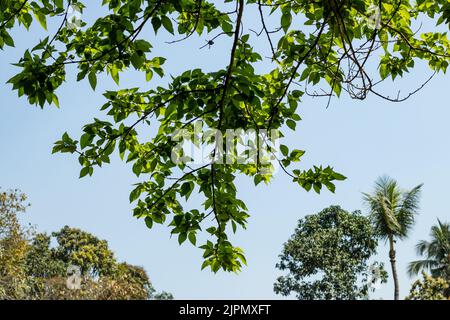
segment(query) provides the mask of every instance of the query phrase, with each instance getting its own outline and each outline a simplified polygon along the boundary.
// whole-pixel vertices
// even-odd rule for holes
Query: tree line
[[[395,180],[384,176],[376,182],[373,192],[364,194],[364,200],[369,210],[369,215],[363,215],[360,211],[348,212],[338,206],[331,206],[316,214],[306,216],[300,220],[294,233],[284,245],[277,268],[286,273],[274,283],[274,292],[286,296],[295,294],[298,299],[368,299],[377,288],[388,281],[389,273],[382,262],[375,261],[380,240],[387,244],[391,268],[390,272],[394,285],[394,299],[399,299],[399,283],[396,262],[396,243],[410,236],[415,218],[419,211],[419,203],[422,184],[408,190],[401,189]],[[51,234],[37,233],[33,227],[24,227],[19,222],[19,216],[27,209],[26,195],[16,190],[0,192],[0,299],[173,299],[172,294],[166,292],[156,293],[145,270],[141,267],[117,261],[106,240],[101,240],[87,232],[66,226]],[[432,226],[429,239],[417,242],[416,251],[423,259],[410,262],[407,271],[410,276],[421,274],[422,278],[415,281],[405,299],[414,300],[439,300],[450,299],[450,223],[438,220],[436,225]]]
[[[102,240],[91,234],[82,230],[65,226],[58,231],[49,234],[36,232],[35,228],[30,226],[24,227],[19,221],[19,215],[25,212],[28,205],[26,201],[26,195],[17,190],[0,191],[0,299],[26,299],[41,300],[82,299],[96,300],[155,299],[162,300],[173,299],[172,294],[165,292],[157,293],[152,284],[145,270],[141,267],[117,261],[106,240]]]

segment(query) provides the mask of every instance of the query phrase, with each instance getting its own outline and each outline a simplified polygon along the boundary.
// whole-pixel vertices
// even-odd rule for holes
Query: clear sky
[[[10,63],[16,62],[26,48],[32,48],[43,34],[39,31],[29,34],[20,29],[14,32],[16,48],[0,51],[0,187],[5,188],[19,188],[28,195],[32,205],[23,220],[36,225],[39,231],[53,232],[65,225],[81,228],[107,240],[119,259],[145,267],[156,289],[172,292],[177,299],[244,299],[281,298],[273,293],[273,283],[280,273],[275,267],[284,242],[290,237],[299,218],[315,213],[328,206],[336,204],[347,210],[365,210],[360,193],[372,190],[374,179],[383,174],[391,175],[406,189],[424,182],[420,213],[409,240],[397,243],[398,267],[402,296],[407,295],[411,280],[406,273],[407,263],[417,258],[413,247],[419,239],[428,239],[429,229],[438,219],[449,221],[450,213],[445,206],[450,178],[449,118],[450,118],[448,76],[437,76],[420,92],[405,102],[398,104],[389,103],[373,96],[362,102],[344,96],[341,100],[334,99],[330,107],[326,110],[326,100],[305,97],[299,107],[299,112],[303,119],[296,132],[287,134],[286,143],[297,148],[307,150],[302,167],[307,168],[313,164],[329,164],[347,176],[348,180],[338,183],[336,193],[324,192],[320,195],[303,191],[280,171],[269,186],[260,185],[256,189],[251,180],[238,179],[239,195],[248,205],[251,216],[247,231],[240,231],[234,240],[235,244],[245,249],[248,265],[239,275],[200,271],[202,251],[186,244],[180,247],[175,239],[170,239],[168,229],[162,225],[148,231],[143,222],[132,217],[132,207],[128,202],[128,195],[137,179],[129,166],[121,162],[116,155],[111,165],[96,171],[92,178],[78,179],[80,168],[76,157],[69,155],[51,155],[52,144],[66,131],[74,137],[79,137],[83,125],[91,121],[94,116],[105,118],[97,109],[105,102],[101,94],[106,89],[115,90],[119,87],[104,77],[94,93],[86,81],[76,82],[73,70],[68,73],[67,81],[58,92],[61,108],[49,107],[41,110],[16,95],[5,82],[18,71]],[[154,55],[167,56],[167,73],[175,75],[184,70],[199,67],[211,70],[224,67],[227,61],[230,43],[224,38],[210,48],[198,50],[208,37],[204,36],[191,42],[170,45],[160,41],[154,43]],[[382,87],[394,97],[399,89],[406,94],[415,88],[431,74],[426,66],[418,64],[417,69],[404,80],[394,83],[387,81]],[[122,77],[121,88],[139,86],[145,90],[163,82],[158,79],[146,84],[141,74],[129,73]],[[393,286],[390,278],[388,283],[375,292],[374,297],[393,298]],[[389,272],[386,245],[381,241],[377,260],[384,261]],[[143,35],[152,41],[155,35],[147,30]],[[248,19],[258,28],[256,20]],[[94,12],[86,12],[88,19]]]

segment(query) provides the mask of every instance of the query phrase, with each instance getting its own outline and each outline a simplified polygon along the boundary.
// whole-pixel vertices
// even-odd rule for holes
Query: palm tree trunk
[[[394,300],[399,300],[399,284],[397,272],[396,267],[396,254],[394,248],[394,243],[393,236],[389,234],[389,244],[390,246],[389,255],[392,271],[393,278],[394,282]]]

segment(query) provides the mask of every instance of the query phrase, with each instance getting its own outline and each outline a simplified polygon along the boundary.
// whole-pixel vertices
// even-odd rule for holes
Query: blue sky
[[[281,298],[273,293],[273,283],[280,274],[275,268],[282,245],[294,231],[298,219],[332,205],[337,204],[348,210],[360,209],[365,212],[360,193],[370,191],[376,178],[384,174],[392,175],[406,189],[424,182],[421,210],[410,239],[397,244],[398,266],[402,296],[406,295],[412,280],[406,274],[407,263],[415,259],[414,244],[421,239],[427,239],[430,228],[438,218],[449,221],[450,214],[445,206],[448,190],[450,154],[449,139],[448,76],[437,76],[420,92],[405,102],[398,104],[389,103],[373,96],[362,102],[343,97],[332,101],[331,106],[326,110],[326,100],[306,97],[298,107],[303,120],[297,125],[298,131],[287,134],[286,143],[307,151],[301,166],[305,169],[313,164],[331,165],[349,179],[339,183],[335,194],[324,192],[320,195],[303,191],[280,171],[269,186],[254,187],[253,182],[244,178],[238,180],[239,196],[247,203],[251,215],[247,231],[240,231],[233,241],[246,251],[248,265],[239,275],[201,271],[201,251],[187,244],[180,247],[175,239],[170,239],[167,227],[158,226],[149,231],[142,222],[132,217],[128,196],[133,184],[138,181],[128,166],[115,157],[111,165],[96,171],[92,178],[78,179],[80,167],[75,156],[65,155],[51,155],[52,144],[67,130],[74,138],[79,136],[81,127],[95,116],[105,117],[97,110],[104,101],[101,94],[106,89],[116,90],[117,86],[109,79],[101,78],[97,89],[94,93],[87,82],[76,82],[73,70],[68,72],[68,80],[58,92],[61,108],[48,107],[43,110],[30,105],[5,83],[18,70],[9,63],[16,62],[25,49],[34,46],[43,34],[40,30],[29,34],[17,28],[14,33],[16,48],[0,51],[1,70],[0,75],[1,92],[0,109],[0,187],[5,188],[19,188],[28,195],[32,205],[23,220],[37,225],[39,231],[52,232],[66,225],[81,228],[107,240],[119,259],[145,267],[156,289],[172,292],[178,299],[244,299]],[[171,45],[162,42],[154,43],[154,54],[168,57],[166,73],[175,75],[188,68],[200,67],[210,71],[226,65],[230,45],[227,39],[220,40],[210,49],[199,49],[205,42],[206,36],[189,42]],[[426,66],[418,64],[416,69],[403,80],[393,83],[388,80],[381,88],[395,97],[399,89],[405,94],[415,88],[431,74]],[[156,79],[148,84],[142,75],[131,72],[122,76],[121,87],[139,86],[144,90],[164,81]],[[392,280],[374,293],[373,297],[391,298],[393,294]],[[380,241],[378,260],[385,262],[389,271],[386,246]],[[151,40],[155,37],[148,29],[143,35]]]

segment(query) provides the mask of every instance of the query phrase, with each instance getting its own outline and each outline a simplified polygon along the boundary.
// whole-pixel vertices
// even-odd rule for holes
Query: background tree
[[[118,263],[108,245],[107,241],[101,240],[89,233],[76,228],[66,226],[57,232],[53,232],[51,237],[45,234],[36,234],[26,256],[26,269],[32,281],[32,291],[35,299],[91,299],[96,300],[155,299],[155,290],[152,285],[147,274],[143,268],[125,263]],[[80,289],[73,290],[67,286],[68,271],[72,265],[79,268],[81,284]],[[54,248],[50,246],[52,236],[56,239],[57,244]]]
[[[430,232],[431,241],[421,240],[416,246],[417,253],[420,255],[425,256],[426,259],[414,261],[409,264],[408,271],[411,275],[417,275],[421,271],[430,271],[433,277],[440,277],[450,282],[450,223],[443,223],[438,220],[438,224],[432,227]]]
[[[399,284],[396,266],[396,260],[395,243],[397,239],[403,239],[407,237],[414,223],[415,216],[418,212],[419,201],[422,184],[415,187],[407,192],[400,189],[395,180],[385,176],[378,179],[375,184],[375,188],[372,194],[368,194],[364,193],[364,200],[369,207],[370,212],[369,216],[374,228],[376,235],[383,239],[388,240],[389,244],[389,255],[394,283],[394,299],[399,300]]]
[[[20,225],[17,215],[25,211],[26,207],[26,196],[16,190],[0,193],[0,299],[48,299],[52,300],[69,299],[113,300],[138,299],[173,299],[172,295],[165,292],[157,293],[153,287],[146,272],[142,267],[134,266],[124,262],[120,263],[116,261],[114,254],[109,248],[107,241],[101,240],[87,232],[66,226],[50,235],[40,233],[36,234]],[[78,289],[70,288],[67,283],[70,268],[75,266],[80,269],[80,285]],[[52,246],[52,237],[55,241],[57,246]]]
[[[28,290],[27,279],[27,275],[24,269],[25,259],[28,246],[27,238],[29,231],[21,226],[18,220],[18,214],[24,212],[27,206],[25,195],[17,190],[5,191],[0,191],[0,299],[20,299],[26,296]]]
[[[442,278],[436,278],[428,275],[424,272],[422,272],[423,279],[415,281],[412,286],[410,290],[410,294],[406,298],[406,300],[450,300],[450,295],[448,294],[449,282]]]
[[[87,299],[90,300],[139,300],[156,299],[153,295],[155,290],[152,286],[150,281],[144,269],[140,267],[130,265],[125,263],[117,264],[117,271],[112,275],[94,278],[89,275],[82,276],[80,289],[70,289],[67,285],[67,275],[37,279],[41,282],[40,290],[36,298],[40,299],[61,300]]]
[[[57,93],[59,87],[70,79],[65,75],[70,65],[78,69],[77,80],[87,79],[94,90],[97,85],[97,78],[105,73],[118,84],[122,72],[137,69],[148,82],[156,74],[164,78],[166,85],[150,86],[149,90],[122,87],[118,90],[104,92],[105,103],[98,108],[106,114],[102,119],[97,118],[84,126],[82,135],[77,141],[65,133],[55,145],[54,152],[75,153],[82,167],[80,176],[92,175],[95,168],[110,162],[110,155],[117,150],[123,160],[132,163],[133,172],[142,179],[130,194],[130,201],[135,203],[134,216],[144,220],[149,229],[155,224],[168,223],[171,234],[177,234],[179,243],[188,241],[197,246],[197,234],[205,230],[210,239],[200,246],[204,251],[204,266],[214,270],[238,271],[245,262],[242,250],[229,242],[229,231],[246,226],[249,214],[246,205],[239,199],[234,180],[239,175],[245,175],[253,179],[256,185],[262,181],[269,183],[275,166],[257,161],[246,163],[220,164],[219,139],[202,139],[199,144],[212,150],[210,160],[199,166],[174,163],[170,155],[175,143],[170,137],[181,129],[187,130],[192,138],[195,120],[201,120],[206,127],[220,130],[226,138],[228,129],[261,130],[294,130],[301,117],[296,110],[303,94],[324,96],[328,101],[345,91],[352,98],[361,100],[372,94],[389,101],[403,101],[422,88],[424,84],[403,95],[392,96],[387,92],[380,91],[379,86],[386,78],[396,79],[409,73],[420,59],[429,65],[432,74],[446,71],[450,57],[448,35],[431,26],[435,22],[446,28],[450,23],[450,3],[445,0],[364,0],[342,1],[230,0],[218,1],[196,0],[103,0],[101,11],[97,2],[84,3],[78,0],[30,0],[12,1],[2,0],[0,4],[0,48],[15,45],[10,30],[19,24],[29,29],[36,20],[46,29],[48,20],[59,26],[17,60],[18,73],[9,80],[13,90],[41,108],[48,104],[59,105]],[[280,155],[272,155],[273,147],[265,156],[277,161],[294,182],[302,188],[319,192],[324,186],[333,193],[336,181],[346,178],[328,166],[300,167],[292,168],[306,152],[283,144]],[[200,37],[210,45],[222,41],[229,45],[229,55],[221,68],[206,71],[196,68],[188,57],[182,61],[169,61],[152,53],[152,48],[164,41],[171,43],[174,50],[182,50],[195,37]],[[95,16],[92,21],[72,21],[68,12],[75,9],[82,12],[87,4]],[[168,76],[163,75],[167,63],[186,63],[184,72]],[[203,206],[199,208],[183,203],[194,192],[204,196]],[[154,136],[142,138],[138,132],[155,132]],[[264,141],[258,148],[273,146],[269,141]],[[213,215],[215,224],[209,225],[208,215]],[[371,9],[378,6],[375,18]],[[415,25],[423,26],[417,32]]]
[[[368,260],[376,254],[377,238],[373,231],[369,220],[358,211],[351,213],[345,211],[338,206],[332,206],[316,214],[307,216],[299,221],[295,232],[285,244],[277,268],[288,271],[288,275],[279,277],[274,286],[274,292],[285,296],[295,293],[298,299],[352,299],[365,298],[369,291],[370,279]],[[381,265],[381,281],[386,282],[386,274]]]
[[[76,265],[80,267],[82,275],[89,275],[93,277],[105,275],[111,275],[117,267],[117,263],[112,252],[108,246],[107,241],[98,239],[98,238],[91,234],[82,230],[65,226],[60,231],[52,233],[52,236],[55,237],[58,244],[54,251],[55,258],[63,262],[67,265]]]

